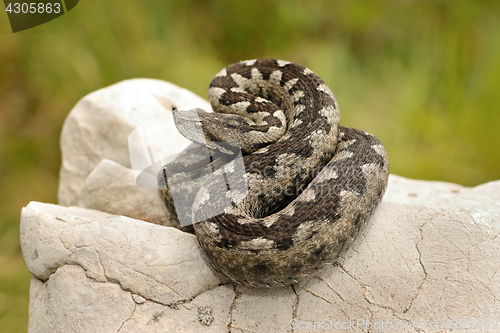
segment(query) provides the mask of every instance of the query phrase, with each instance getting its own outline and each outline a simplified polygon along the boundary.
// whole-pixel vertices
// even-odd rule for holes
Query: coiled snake
[[[178,177],[176,191],[180,193],[194,191],[192,203],[184,213],[195,221],[203,221],[192,224],[200,244],[215,269],[234,282],[254,286],[278,286],[294,283],[336,259],[352,241],[363,225],[368,221],[381,199],[387,186],[389,167],[387,153],[382,143],[371,134],[355,129],[339,126],[340,116],[338,105],[328,86],[312,71],[299,65],[285,61],[261,59],[244,61],[228,66],[216,75],[209,87],[209,98],[215,113],[209,113],[199,109],[187,111],[174,110],[174,119],[180,132],[189,139],[206,144],[212,153],[210,159],[216,167],[209,168],[200,185],[191,186],[186,175],[189,168],[177,166]],[[158,179],[169,184],[159,191],[171,213],[176,214],[172,201],[171,185],[175,177],[167,177],[167,173],[177,168],[174,163],[163,167]],[[242,194],[239,190],[218,186],[215,174],[222,174],[229,180],[243,182],[248,186],[248,193]],[[228,160],[217,149],[226,153],[234,153],[231,146],[221,147],[217,142],[227,142],[240,148],[243,153],[243,164]],[[232,204],[221,211],[219,206],[229,198]]]

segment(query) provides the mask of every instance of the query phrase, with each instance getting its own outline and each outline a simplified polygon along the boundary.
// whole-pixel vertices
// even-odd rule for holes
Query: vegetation
[[[23,262],[19,242],[19,212],[31,200],[57,203],[57,184],[60,165],[59,135],[64,119],[74,104],[86,94],[125,79],[147,77],[170,81],[204,96],[212,76],[229,63],[250,58],[281,58],[305,65],[320,75],[332,89],[340,105],[343,125],[364,129],[377,135],[385,144],[389,153],[392,173],[411,178],[447,181],[472,186],[500,178],[500,111],[500,2],[476,0],[381,0],[300,1],[296,0],[212,1],[193,0],[157,2],[123,0],[117,1],[82,1],[70,12],[51,22],[16,34],[11,33],[6,13],[0,15],[0,325],[5,332],[26,332],[28,317],[28,295],[30,275]]]

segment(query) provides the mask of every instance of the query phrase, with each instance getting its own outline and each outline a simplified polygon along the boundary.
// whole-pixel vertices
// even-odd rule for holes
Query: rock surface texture
[[[207,107],[207,102],[187,91],[166,82],[142,79],[126,81],[90,94],[77,104],[66,120],[61,137],[63,160],[59,192],[60,205],[32,202],[21,212],[21,244],[27,267],[33,275],[30,292],[29,332],[293,332],[297,331],[408,332],[447,332],[469,328],[468,332],[486,332],[500,330],[500,180],[471,188],[449,183],[410,180],[391,175],[384,201],[352,247],[333,265],[326,266],[315,276],[296,285],[270,289],[257,289],[232,285],[213,270],[201,251],[194,235],[175,229],[155,189],[147,190],[136,186],[127,148],[127,138],[135,127],[175,105],[180,108]],[[189,145],[171,129],[164,133],[172,142],[163,153],[173,155]]]

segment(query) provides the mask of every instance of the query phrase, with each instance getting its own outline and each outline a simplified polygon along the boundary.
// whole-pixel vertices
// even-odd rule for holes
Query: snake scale
[[[187,111],[173,110],[175,123],[181,134],[193,141],[205,144],[213,154],[210,159],[216,167],[209,167],[200,185],[192,187],[185,173],[191,172],[185,166],[178,168],[180,193],[194,192],[192,202],[185,213],[196,222],[193,226],[199,243],[215,269],[233,282],[256,287],[272,287],[295,283],[336,259],[352,242],[362,227],[370,218],[382,198],[386,188],[389,174],[389,163],[385,147],[375,136],[359,130],[340,126],[340,115],[338,105],[329,87],[312,71],[297,64],[280,60],[259,59],[243,61],[229,66],[218,73],[211,82],[208,94],[214,113],[196,109]],[[158,177],[167,185],[160,189],[161,196],[171,213],[176,214],[166,170],[169,166],[164,166]],[[219,186],[214,175],[223,173],[228,180],[243,182],[249,187],[247,193]],[[223,157],[233,153],[232,146],[239,147],[243,153],[243,165]],[[219,206],[229,198],[232,204],[221,212]],[[229,142],[229,148],[220,146],[217,142]]]

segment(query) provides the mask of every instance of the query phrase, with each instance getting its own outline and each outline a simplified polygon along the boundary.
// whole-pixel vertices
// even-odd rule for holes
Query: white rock
[[[500,276],[497,271],[500,266],[500,210],[459,210],[455,208],[425,207],[383,202],[352,248],[338,260],[339,264],[327,266],[311,279],[294,286],[272,289],[256,289],[245,287],[233,287],[211,269],[193,236],[174,229],[127,218],[79,208],[70,208],[33,202],[21,211],[21,243],[27,267],[34,276],[30,294],[30,332],[42,332],[55,327],[62,331],[87,332],[103,327],[112,331],[121,326],[121,332],[191,331],[236,332],[280,332],[290,330],[293,325],[309,325],[326,320],[323,325],[339,325],[350,321],[369,321],[373,323],[425,323],[438,320],[441,328],[447,318],[473,318],[477,320],[495,319],[500,310]],[[201,326],[199,310],[205,306],[210,307],[213,321],[209,326]]]
[[[85,186],[81,194],[81,205],[85,207],[107,212],[113,214],[127,216],[162,225],[179,227],[179,224],[172,221],[164,203],[159,197],[157,189],[145,189],[140,187],[136,184],[132,170],[108,159],[103,159],[88,176],[85,182]]]
[[[27,267],[33,275],[30,292],[29,332],[286,332],[310,329],[365,331],[403,331],[399,325],[407,325],[405,331],[417,332],[419,323],[421,331],[450,331],[455,323],[445,321],[450,319],[495,325],[500,309],[500,181],[469,188],[449,183],[412,180],[392,175],[384,200],[367,226],[337,264],[327,266],[314,276],[296,285],[272,289],[257,289],[231,285],[211,268],[193,235],[155,224],[172,225],[156,191],[143,189],[136,186],[128,155],[127,136],[145,120],[165,111],[154,95],[168,108],[174,103],[180,108],[207,107],[205,101],[178,87],[156,80],[130,80],[98,91],[82,99],[68,116],[61,139],[63,161],[59,194],[61,204],[93,208],[107,212],[32,202],[21,212],[21,244]],[[170,147],[158,147],[172,154],[186,146],[173,136]]]
[[[94,198],[88,199],[89,191],[86,187],[86,179],[102,160],[107,159],[129,169],[131,165],[128,142],[129,135],[139,126],[162,115],[172,118],[170,109],[174,106],[180,109],[190,109],[199,107],[211,112],[211,107],[208,102],[191,92],[167,82],[149,79],[134,79],[121,82],[94,92],[81,99],[72,110],[65,121],[61,134],[62,166],[60,171],[59,200],[60,205],[102,209],[106,212],[106,193],[99,191]],[[191,143],[180,135],[172,122],[160,135],[155,133],[157,139],[148,143],[158,156],[169,156],[179,152],[186,148]],[[93,175],[97,177],[105,178],[101,186],[112,180],[114,187],[119,179],[110,175]],[[155,222],[165,223],[165,218],[150,217]],[[128,187],[130,183],[129,179],[123,179],[124,187]],[[145,219],[149,216],[137,215],[133,218]],[[141,197],[139,188],[136,197]],[[120,173],[126,173],[123,169]]]

